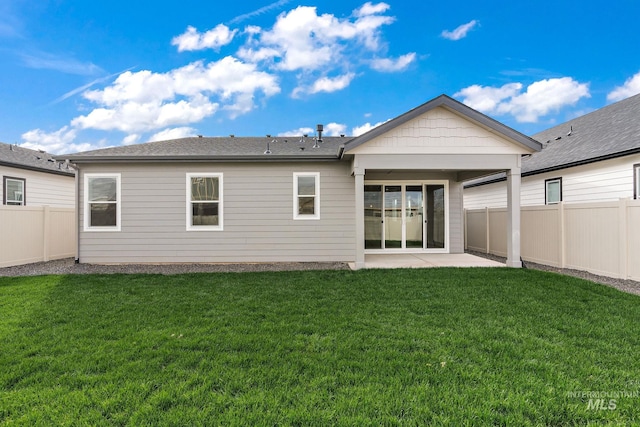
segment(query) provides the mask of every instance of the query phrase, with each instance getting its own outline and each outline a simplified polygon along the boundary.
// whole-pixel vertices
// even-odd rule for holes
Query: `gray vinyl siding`
[[[184,263],[272,262],[355,261],[354,182],[347,162],[323,162],[319,163],[206,163],[81,165],[81,173],[121,173],[121,231],[83,232],[84,206],[84,178],[80,176],[80,263]],[[223,197],[224,229],[220,231],[186,231],[186,177],[186,173],[223,173]],[[293,172],[320,172],[320,220],[293,220]]]

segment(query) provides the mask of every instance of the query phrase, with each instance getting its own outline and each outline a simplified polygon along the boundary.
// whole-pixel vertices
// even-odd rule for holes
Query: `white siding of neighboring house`
[[[80,263],[162,263],[199,262],[204,263],[227,262],[274,262],[353,261],[355,257],[355,185],[348,162],[294,163],[200,163],[93,165],[81,165],[81,173],[121,173],[121,231],[83,232],[84,189],[81,188],[80,236],[81,242]],[[186,173],[223,173],[223,186],[222,190],[224,222],[223,231],[186,231]],[[320,220],[293,220],[293,172],[320,172]],[[82,187],[84,179],[79,180]]]
[[[617,158],[525,177],[522,178],[521,195],[521,206],[545,205],[545,180],[555,178],[562,178],[562,200],[566,203],[578,203],[604,201],[615,201],[620,199],[633,197],[633,173],[634,165],[640,163],[640,154]],[[468,188],[464,189],[464,209],[477,209],[487,207],[506,207],[507,203],[506,190],[506,181]]]
[[[75,180],[73,176],[66,176],[11,167],[4,166],[0,166],[0,187],[2,187],[2,177],[5,176],[25,179],[26,189],[26,206],[41,206],[48,205],[52,207],[58,207],[75,208]],[[0,204],[2,199],[2,194],[5,188],[0,188]]]

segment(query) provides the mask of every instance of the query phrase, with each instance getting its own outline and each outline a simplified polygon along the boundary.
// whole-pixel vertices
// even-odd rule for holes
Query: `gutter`
[[[215,162],[219,163],[232,162],[236,163],[245,162],[262,162],[285,161],[305,162],[324,161],[336,161],[341,160],[340,153],[337,155],[333,154],[321,155],[310,157],[303,157],[295,155],[259,155],[243,156],[205,157],[196,155],[182,156],[101,156],[67,156],[64,158],[77,163],[145,163],[161,162],[182,163],[188,162],[190,163]]]
[[[44,173],[66,176],[73,176],[73,173],[63,171],[59,170],[55,170],[26,165],[8,162],[0,160],[0,166],[5,166],[14,168],[34,171]]]

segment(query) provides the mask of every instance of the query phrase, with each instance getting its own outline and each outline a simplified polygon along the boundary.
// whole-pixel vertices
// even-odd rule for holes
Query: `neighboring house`
[[[0,143],[0,176],[2,180],[0,191],[0,235],[2,239],[0,246],[0,268],[11,266],[74,256],[76,239],[75,228],[75,172],[69,164],[54,158],[50,154],[13,145]]]
[[[510,191],[508,220],[505,225],[508,237],[507,265],[519,268],[520,157],[540,150],[540,143],[446,96],[442,95],[356,138],[343,137],[291,138],[197,137],[110,148],[64,156],[78,168],[79,261],[85,263],[241,262],[316,261],[354,262],[356,268],[363,267],[366,253],[462,253],[464,249],[462,181],[503,171],[507,173]]]
[[[622,198],[640,198],[640,93],[532,136],[543,145],[543,150],[523,158],[522,166],[521,206],[553,204],[562,201],[567,203],[616,201]],[[464,205],[466,209],[505,207],[507,203],[506,177],[503,173],[465,182],[464,188]]]
[[[0,143],[0,175],[2,179],[2,186],[0,193],[2,200],[2,205],[29,206],[43,206],[75,208],[75,197],[74,170],[65,163],[54,158],[46,152],[28,149],[16,145]]]

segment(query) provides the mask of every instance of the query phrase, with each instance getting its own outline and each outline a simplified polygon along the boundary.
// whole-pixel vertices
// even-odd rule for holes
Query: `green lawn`
[[[7,425],[414,425],[622,425],[640,423],[640,298],[594,283],[541,271],[502,269],[445,269],[289,272],[242,274],[48,276],[0,279],[0,424]]]

